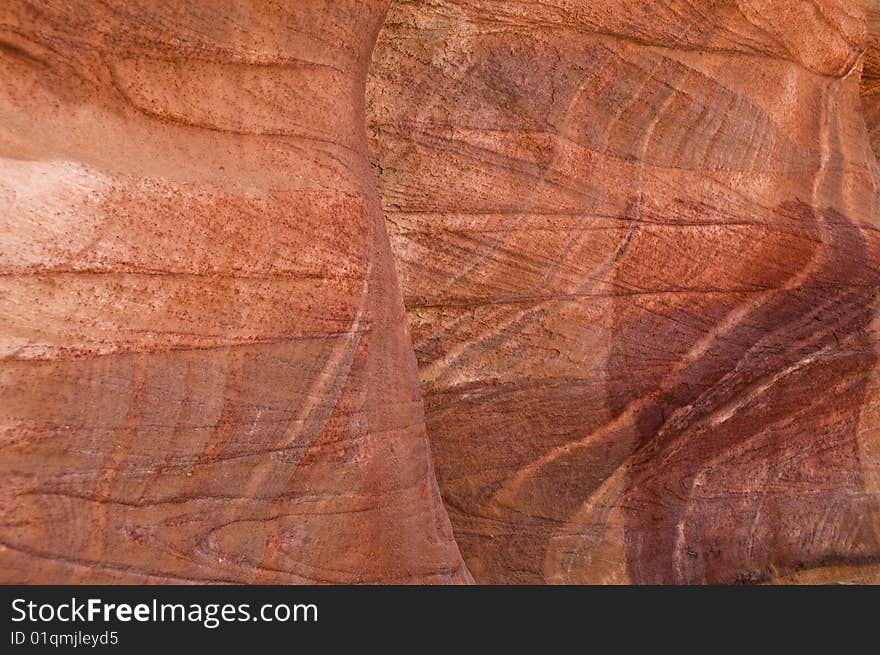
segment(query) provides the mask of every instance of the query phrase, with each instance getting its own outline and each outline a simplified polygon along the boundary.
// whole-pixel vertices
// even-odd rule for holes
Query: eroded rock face
[[[13,0],[0,6],[0,316],[0,427],[2,455],[0,566],[2,582],[453,582],[467,579],[431,470],[415,364],[364,141],[364,80],[375,35],[386,10],[385,1],[339,1],[170,3],[149,1],[44,3]]]
[[[877,144],[877,5],[856,2],[563,0],[414,0],[387,5],[385,0],[184,3],[12,0],[0,14],[0,582],[430,582],[624,582],[880,581],[880,379],[877,366],[879,257]]]
[[[387,17],[376,50],[367,94],[371,147],[419,364],[434,462],[459,545],[475,580],[487,582],[699,582],[877,580],[880,569],[880,427],[877,377],[878,171],[863,120],[859,88],[867,24],[859,2],[691,2],[446,0],[396,3]]]

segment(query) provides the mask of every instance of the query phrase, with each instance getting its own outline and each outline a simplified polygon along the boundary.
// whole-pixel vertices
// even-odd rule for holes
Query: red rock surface
[[[875,155],[880,156],[880,3],[876,0],[867,0],[865,5],[867,29],[867,38],[861,80],[861,89],[866,123],[870,135],[870,139]]]
[[[420,368],[435,466],[460,547],[475,580],[487,582],[614,582],[667,583],[880,580],[880,441],[877,380],[878,174],[861,113],[859,82],[866,36],[862,6],[851,2],[705,2],[447,0],[394,4],[378,41],[368,92],[372,150]]]
[[[877,146],[877,3],[856,1],[396,0],[315,0],[192,3],[10,0],[0,10],[0,582],[490,582],[880,582],[880,377],[878,373],[880,250]]]
[[[370,51],[386,7],[384,2],[298,0],[294,2],[12,2],[0,6],[0,216],[2,231],[0,410],[2,473],[0,576],[3,582],[453,582],[467,579],[432,473],[413,356],[366,151],[363,92]]]

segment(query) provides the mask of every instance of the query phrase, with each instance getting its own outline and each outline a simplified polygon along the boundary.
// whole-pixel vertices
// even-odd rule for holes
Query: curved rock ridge
[[[0,490],[0,577],[4,583],[238,582],[255,583],[442,583],[469,581],[438,492],[427,445],[417,373],[386,234],[367,158],[364,124],[364,86],[371,50],[387,5],[383,0],[175,3],[152,1],[50,3],[12,0],[0,6],[0,349]]]
[[[865,126],[859,89],[869,23],[860,2],[714,2],[418,0],[393,4],[379,37],[367,86],[370,145],[419,364],[435,467],[454,532],[470,571],[478,582],[686,583],[880,581],[880,389],[878,385],[878,170]]]

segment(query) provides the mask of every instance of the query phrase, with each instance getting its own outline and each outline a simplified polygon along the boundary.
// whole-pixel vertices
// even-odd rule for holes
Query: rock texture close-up
[[[596,0],[228,0],[209,2],[8,0],[0,12],[0,583],[596,583],[639,584],[880,582],[880,7],[875,0]]]
[[[437,490],[426,440],[415,364],[366,150],[362,99],[371,48],[386,7],[384,2],[203,3],[123,2],[15,2],[0,8],[0,217],[2,229],[0,416],[3,468],[0,567],[5,582],[454,582],[468,579]]]
[[[392,6],[376,48],[368,94],[372,151],[420,368],[435,468],[460,547],[475,579],[488,582],[595,582],[690,583],[873,578],[880,572],[877,385],[878,174],[861,111],[859,88],[867,28],[859,4],[840,2],[498,2],[405,2]]]

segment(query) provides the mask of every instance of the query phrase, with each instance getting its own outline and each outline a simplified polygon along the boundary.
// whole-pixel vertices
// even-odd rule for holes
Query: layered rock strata
[[[372,152],[419,363],[435,465],[459,545],[476,580],[487,582],[616,582],[661,583],[876,580],[880,571],[880,440],[877,381],[878,171],[863,120],[859,86],[866,42],[866,19],[860,2],[706,2],[443,0],[395,3],[380,35],[368,88]]]
[[[421,0],[361,1],[177,3],[13,0],[0,11],[0,582],[234,582],[267,583],[629,582],[643,583],[880,581],[880,378],[877,364],[879,263],[877,142],[877,4],[850,1],[773,2]]]
[[[371,49],[387,6],[382,0],[182,3],[12,0],[0,6],[0,317],[0,475],[0,569],[3,583],[232,582],[262,583],[451,582],[468,580],[438,493],[426,440],[415,362],[365,146],[364,85]]]

